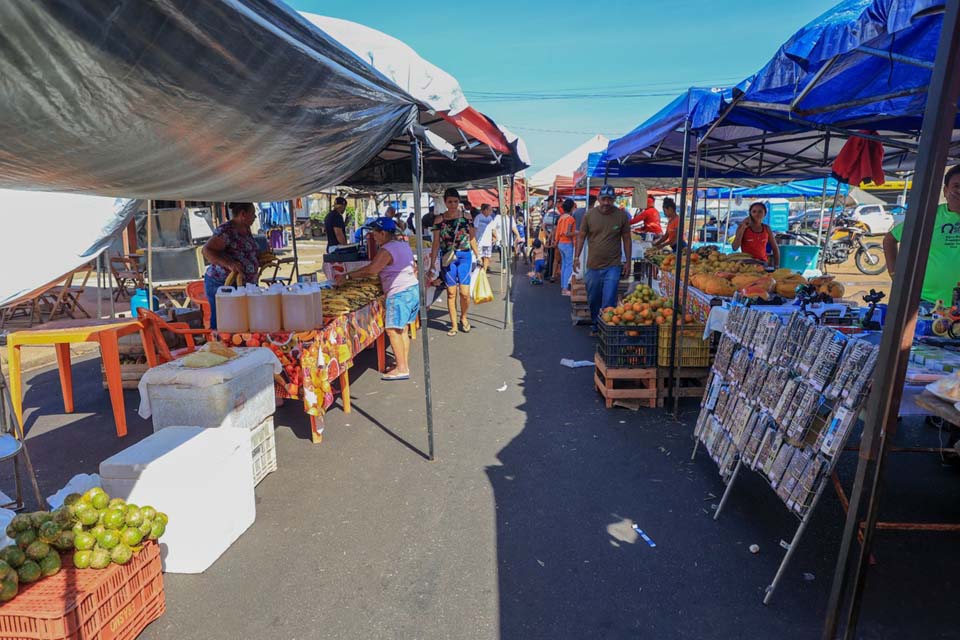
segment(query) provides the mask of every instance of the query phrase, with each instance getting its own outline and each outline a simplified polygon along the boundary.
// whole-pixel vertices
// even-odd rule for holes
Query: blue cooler
[[[780,262],[779,267],[789,269],[806,277],[813,277],[821,274],[817,267],[820,250],[819,246],[795,245],[784,245],[779,247],[780,257]]]

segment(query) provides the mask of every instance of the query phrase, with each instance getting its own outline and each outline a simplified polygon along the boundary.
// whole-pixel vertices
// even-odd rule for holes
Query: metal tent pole
[[[428,328],[428,302],[426,296],[425,256],[422,231],[419,230],[422,223],[421,212],[421,186],[422,174],[420,145],[415,136],[411,135],[412,186],[415,216],[418,226],[418,230],[416,234],[418,278],[419,282],[420,304],[419,314],[422,331],[422,337],[421,341],[423,358],[428,446],[428,460],[435,461],[434,434],[434,425],[429,344],[430,338]]]
[[[103,280],[102,265],[103,251],[97,255],[96,262],[97,288],[97,318],[100,319],[103,317],[102,305],[102,296]]]
[[[729,232],[730,220],[732,212],[733,188],[731,187],[728,192],[728,211],[725,224],[724,236],[722,240],[723,244],[726,245],[727,239],[729,236]]]
[[[147,200],[147,210],[146,217],[147,231],[146,235],[147,247],[147,264],[148,294],[147,307],[153,311],[153,262],[152,239],[152,224],[153,200]],[[131,317],[134,310],[131,306]]]
[[[945,12],[922,125],[913,188],[910,192],[909,210],[915,213],[906,217],[891,290],[891,297],[867,411],[859,454],[859,460],[828,605],[823,637],[833,640],[838,628],[840,609],[847,586],[849,558],[859,526],[861,506],[866,497],[867,512],[862,544],[852,576],[850,603],[845,622],[844,638],[852,638],[856,630],[881,495],[881,482],[889,439],[896,426],[910,346],[914,335],[918,307],[941,188],[940,177],[946,162],[960,91],[960,0],[948,0],[945,4]],[[866,489],[868,470],[872,463],[873,469],[870,488]]]
[[[288,201],[291,224],[291,239],[294,262],[292,271],[290,285],[299,281],[299,268],[298,251],[296,237],[296,218],[294,208],[294,200]]]
[[[821,272],[825,272],[826,258],[824,248],[822,245],[829,243],[835,224],[837,204],[842,183],[838,181],[831,211],[831,216],[823,242],[818,242],[818,246],[820,246],[820,255],[818,261],[818,267]]]
[[[512,262],[513,230],[516,223],[514,203],[515,189],[515,176],[511,173],[510,178],[509,205],[509,214],[505,221],[507,226],[506,237],[507,238],[504,242],[504,253],[506,257],[506,264],[508,269],[506,278],[507,284],[506,296],[507,302],[505,322],[505,326],[512,326],[513,314],[513,310],[511,297],[513,264]]]
[[[679,245],[683,235],[684,215],[686,204],[686,193],[688,182],[688,169],[690,150],[690,123],[688,118],[684,124],[680,203],[678,213],[679,217],[677,233],[677,244],[673,301],[674,312],[671,316],[671,346],[669,362],[668,397],[673,395],[675,367],[675,348],[677,329],[677,317],[679,309],[681,265],[682,261]]]
[[[500,212],[500,226],[501,246],[500,255],[501,259],[500,286],[501,292],[505,293],[505,278],[503,258],[504,254],[503,249],[503,244],[505,241],[503,234],[505,206],[504,203],[504,191],[503,176],[497,176],[498,204]],[[504,298],[504,324],[503,329],[506,329],[507,307],[508,303],[506,295]]]
[[[695,140],[696,146],[694,168],[693,193],[691,199],[691,223],[688,231],[687,250],[692,254],[696,219],[696,211],[699,181],[701,154],[700,140]],[[681,314],[686,315],[686,305],[688,297],[691,259],[688,259],[684,271],[683,287],[681,299]],[[674,416],[677,420],[679,416],[679,395],[675,390],[671,390],[674,406]],[[671,353],[675,354],[677,350],[676,337],[676,326],[673,326],[673,340],[671,344]],[[672,384],[679,388],[679,376],[671,380]]]
[[[828,183],[828,177],[824,177],[823,182],[820,213],[817,229],[817,243],[819,247],[822,240],[822,224],[825,213],[826,199],[826,195]]]

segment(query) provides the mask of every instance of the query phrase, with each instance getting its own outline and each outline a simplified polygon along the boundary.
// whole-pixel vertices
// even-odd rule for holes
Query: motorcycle
[[[870,229],[865,224],[853,220],[846,216],[838,216],[830,236],[821,248],[821,260],[828,265],[836,265],[845,263],[853,251],[855,265],[864,275],[877,275],[883,273],[886,267],[882,244],[875,242],[865,242],[864,237]],[[794,241],[800,245],[817,246],[817,235],[806,232],[791,233],[778,234],[778,243],[781,239],[787,242]]]

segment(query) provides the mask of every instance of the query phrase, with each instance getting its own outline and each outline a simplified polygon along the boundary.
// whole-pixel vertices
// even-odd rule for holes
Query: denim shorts
[[[387,297],[385,308],[385,327],[392,329],[403,329],[415,320],[419,311],[419,285],[414,285],[404,290]]]
[[[456,251],[455,255],[455,259],[449,266],[441,268],[441,273],[445,282],[448,287],[453,287],[459,285],[467,286],[471,283],[472,251]]]

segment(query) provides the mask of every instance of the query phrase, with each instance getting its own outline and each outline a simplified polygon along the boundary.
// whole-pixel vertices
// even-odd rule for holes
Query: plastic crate
[[[277,461],[274,419],[272,415],[251,431],[252,460],[254,479],[254,487],[258,484],[270,473],[278,469]]]
[[[820,250],[819,246],[793,245],[784,245],[779,247],[780,253],[779,265],[783,268],[789,269],[807,277],[819,274],[817,267]]]
[[[616,325],[608,324],[601,319],[598,324],[598,340],[597,353],[608,368],[647,368],[656,366],[657,326]]]
[[[0,638],[23,640],[133,640],[166,610],[159,544],[150,541],[127,565],[112,565],[102,570],[74,568],[70,554],[63,557],[63,568],[58,574],[21,587],[21,592],[12,600],[0,606]]]
[[[709,367],[711,363],[711,341],[703,339],[705,326],[701,324],[687,324],[677,327],[677,340],[678,344],[675,367]],[[659,326],[659,335],[658,364],[662,367],[670,366],[671,348],[671,324],[664,324]]]

